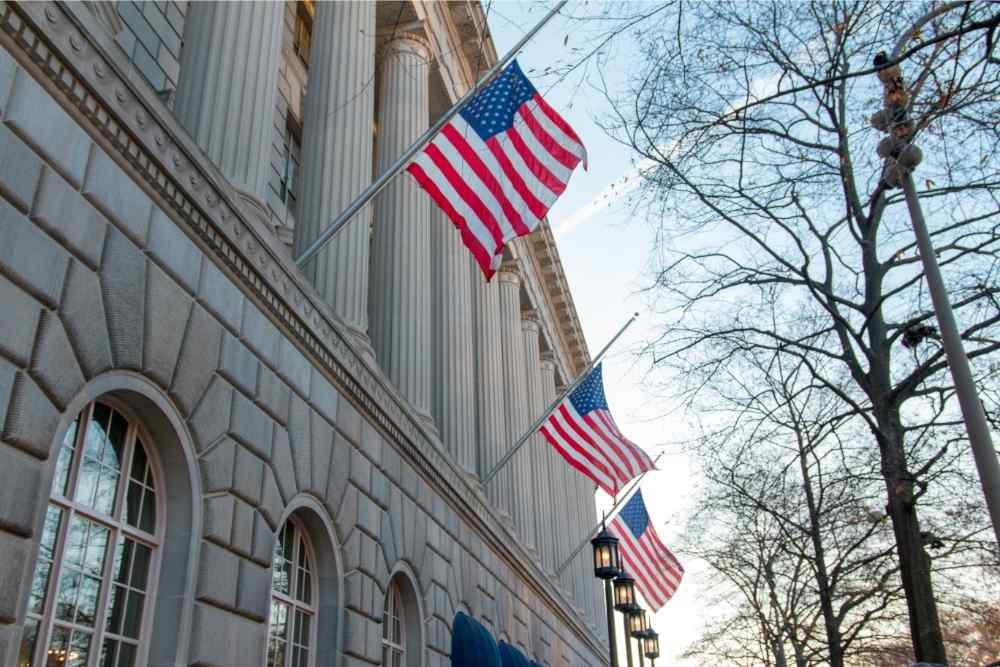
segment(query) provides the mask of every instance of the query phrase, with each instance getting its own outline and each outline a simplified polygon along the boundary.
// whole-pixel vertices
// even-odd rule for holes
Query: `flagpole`
[[[363,207],[386,186],[389,182],[465,105],[487,82],[511,60],[515,57],[519,51],[569,0],[561,0],[502,58],[454,105],[429,128],[384,172],[373,182],[325,229],[318,236],[294,261],[302,269],[359,210]]]
[[[542,414],[514,444],[489,472],[482,478],[481,483],[485,487],[530,438],[544,423],[552,412],[588,375],[608,350],[638,317],[637,311],[601,350],[588,366],[569,386],[560,397],[554,400]]]
[[[595,525],[595,526],[584,538],[565,561],[559,566],[555,572],[557,577],[564,571],[580,552],[590,541],[595,532],[603,525],[607,518],[607,514],[601,521]],[[650,470],[646,470],[638,477],[634,481],[631,486],[625,493],[621,495],[621,499],[615,502],[610,511],[611,518],[613,518],[617,509],[633,496],[643,478]],[[654,465],[663,455],[662,451],[653,461]]]

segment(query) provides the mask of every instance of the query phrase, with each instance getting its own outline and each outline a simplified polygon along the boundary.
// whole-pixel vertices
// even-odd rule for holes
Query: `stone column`
[[[469,270],[471,276],[475,330],[475,371],[478,459],[479,464],[478,473],[481,479],[492,470],[510,443],[507,431],[507,416],[500,323],[500,291],[498,278],[487,284],[477,264],[470,257]],[[513,481],[509,464],[485,487],[486,496],[507,520],[512,516],[511,498]]]
[[[520,304],[520,278],[516,263],[504,263],[497,275],[500,286],[500,325],[503,356],[504,384],[506,395],[508,441],[503,449],[504,454],[529,426],[529,410],[524,345],[521,331]],[[532,473],[530,452],[522,449],[507,464],[512,467],[513,479],[513,521],[526,547],[531,551],[535,551],[535,518],[529,500],[535,492]]]
[[[475,325],[472,309],[472,275],[469,269],[469,254],[450,221],[440,209],[433,207],[431,215],[431,284],[432,288],[431,333],[433,355],[431,405],[433,416],[442,440],[460,467],[472,476],[477,474],[475,426],[475,390],[473,348]]]
[[[278,69],[281,43],[280,38],[284,4],[271,2],[190,2],[185,23],[178,85],[174,109],[175,116],[209,158],[241,193],[251,212],[265,223],[269,217],[265,202],[267,183],[271,166],[272,129],[276,105]]]
[[[393,179],[375,200],[370,289],[369,293],[370,333],[377,360],[392,382],[430,426],[430,379],[431,357],[430,334],[430,200],[410,176],[402,175]],[[398,159],[429,125],[429,48],[421,38],[401,32],[383,47],[379,77],[379,99],[376,171],[380,173]]]
[[[569,494],[570,490],[575,490],[575,477],[580,475],[556,451],[542,436],[545,453],[552,479],[549,485],[550,502],[553,509],[552,522],[552,531],[554,548],[553,559],[553,569],[559,566],[568,557],[570,552],[582,538],[582,534],[577,534],[576,518],[583,510],[575,504],[575,494]],[[560,395],[556,392],[554,355],[549,351],[541,354],[540,366],[542,379],[543,406],[547,407]],[[560,584],[566,592],[573,591],[576,574],[571,563],[560,575]]]
[[[555,470],[551,469],[546,451],[549,446],[542,435],[534,434],[530,439],[519,456],[525,456],[528,460],[533,481],[526,499],[528,510],[535,518],[535,541],[543,567],[550,571],[554,569],[553,511],[550,495],[553,482],[552,475]],[[542,373],[540,357],[539,335],[540,327],[537,313],[533,309],[521,312],[522,320],[521,325],[523,340],[528,403],[529,407],[527,421],[529,425],[540,416],[546,405],[542,393]]]
[[[375,3],[362,1],[317,3],[313,28],[308,85],[304,102],[301,177],[294,235],[294,254],[300,254],[320,233],[372,181],[375,51]],[[346,225],[304,269],[311,282],[363,345],[368,349],[368,281],[371,207],[365,207]]]

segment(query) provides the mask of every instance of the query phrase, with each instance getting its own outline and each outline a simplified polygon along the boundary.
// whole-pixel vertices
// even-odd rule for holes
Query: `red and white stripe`
[[[566,186],[574,168],[582,161],[586,164],[586,152],[579,138],[566,122],[536,93],[534,98],[522,105],[516,115],[513,127],[484,141],[460,114],[454,117],[407,168],[459,230],[463,241],[473,254],[487,278],[491,278],[499,266],[504,244],[535,229]]]
[[[644,451],[625,437],[619,430],[609,412],[605,410],[594,410],[583,416],[579,415],[568,396],[551,414],[539,431],[570,465],[589,478],[609,495],[614,496],[634,477],[656,466]]]
[[[609,532],[620,540],[619,550],[625,570],[635,578],[637,587],[650,608],[654,613],[660,608],[673,596],[680,584],[684,571],[678,560],[660,540],[649,523],[638,539],[631,531],[626,523],[618,516],[608,527]]]

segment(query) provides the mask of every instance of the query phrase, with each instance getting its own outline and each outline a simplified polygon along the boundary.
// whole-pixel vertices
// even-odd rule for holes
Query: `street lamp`
[[[593,551],[594,576],[605,581],[604,582],[608,629],[610,662],[611,667],[618,667],[615,645],[616,644],[614,628],[611,579],[615,578],[621,570],[621,564],[618,546],[619,540],[608,532],[606,528],[602,526],[601,532],[591,540]]]
[[[614,581],[614,603],[615,609],[627,615],[639,610],[639,606],[636,602],[635,593],[635,580],[623,570]]]
[[[641,610],[635,598],[635,579],[623,571],[614,581],[614,599],[615,609],[623,613],[623,629],[625,640],[627,663],[628,667],[632,667],[631,638],[628,618],[632,613]]]
[[[644,636],[650,629],[646,611],[640,608],[628,615],[629,625],[629,633],[631,637],[637,640],[638,645],[639,663],[640,667],[644,667],[644,657],[642,641]]]
[[[653,666],[655,667],[655,660],[660,654],[658,638],[658,633],[654,630],[649,630],[642,639],[643,645],[643,651],[646,657],[650,659]]]
[[[886,108],[871,118],[873,126],[891,135],[880,143],[878,153],[886,159],[885,180],[890,186],[899,185],[903,190],[913,226],[928,287],[941,333],[943,345],[963,416],[997,543],[1000,544],[1000,462],[994,449],[987,420],[972,375],[969,363],[954,316],[916,191],[912,173],[921,160],[921,151],[913,143],[914,126],[908,115],[909,100],[898,65],[890,65],[898,60],[910,39],[919,33],[922,26],[943,13],[967,6],[966,2],[949,2],[937,6],[918,20],[899,40],[890,57],[880,52],[875,58],[874,65],[879,68],[879,79],[884,85]]]

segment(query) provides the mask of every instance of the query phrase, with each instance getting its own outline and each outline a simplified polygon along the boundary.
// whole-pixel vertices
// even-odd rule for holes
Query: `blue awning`
[[[499,642],[499,651],[502,667],[531,667],[532,663],[528,659],[519,649],[505,642]]]
[[[451,660],[452,667],[502,667],[501,658],[497,645],[487,629],[480,623],[463,612],[458,612],[455,617],[452,629]]]

